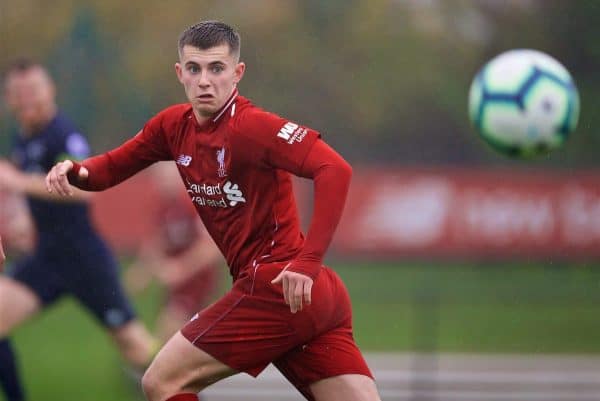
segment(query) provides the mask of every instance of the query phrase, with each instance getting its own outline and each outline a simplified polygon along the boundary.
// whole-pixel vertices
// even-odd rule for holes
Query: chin
[[[209,116],[215,113],[218,110],[214,107],[213,107],[205,105],[199,105],[195,107],[195,108],[198,113],[204,116]]]

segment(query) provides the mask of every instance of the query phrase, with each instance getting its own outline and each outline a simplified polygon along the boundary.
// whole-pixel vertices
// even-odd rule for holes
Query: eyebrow
[[[225,65],[225,63],[221,61],[213,61],[209,63],[208,62],[208,66],[219,65]],[[188,65],[197,65],[199,66],[200,64],[194,61],[189,61],[185,63],[186,67]]]

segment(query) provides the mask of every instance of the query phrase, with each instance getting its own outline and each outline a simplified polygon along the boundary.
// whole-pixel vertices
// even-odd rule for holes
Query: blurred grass
[[[538,353],[600,353],[600,265],[549,266],[532,264],[483,265],[385,264],[337,264],[333,266],[344,279],[352,296],[356,340],[364,350],[395,351],[419,350],[424,351]],[[132,383],[127,381],[118,355],[99,325],[72,300],[66,299],[16,331],[13,337],[19,356],[30,399],[65,399],[83,401],[111,400],[116,401],[134,400],[139,397]],[[144,321],[151,326],[161,298],[159,288],[153,287],[136,299],[137,308]]]
[[[356,340],[362,348],[370,350],[411,350],[463,352],[576,353],[600,353],[600,268],[596,265],[547,266],[538,264],[474,265],[389,265],[340,265],[335,268],[345,280],[352,297]]]

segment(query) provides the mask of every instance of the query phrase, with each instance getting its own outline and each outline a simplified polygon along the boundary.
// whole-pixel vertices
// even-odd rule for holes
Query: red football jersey
[[[235,91],[222,109],[213,118],[203,125],[197,123],[190,104],[175,105],[164,110],[152,118],[127,146],[133,158],[146,165],[137,165],[135,171],[158,160],[175,160],[188,193],[208,231],[224,255],[234,278],[244,269],[256,264],[293,259],[301,250],[304,240],[300,227],[290,173],[299,174],[304,160],[312,146],[319,137],[319,133],[256,107]],[[132,175],[133,171],[121,171],[122,175]]]
[[[159,210],[157,214],[155,223],[162,242],[164,252],[169,256],[176,256],[188,250],[192,245],[196,243],[202,234],[201,230],[197,221],[197,215],[195,210],[189,203],[188,199],[182,193],[181,196],[177,196],[161,202]]]

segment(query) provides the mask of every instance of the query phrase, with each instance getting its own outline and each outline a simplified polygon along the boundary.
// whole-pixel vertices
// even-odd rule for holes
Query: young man
[[[4,83],[5,101],[21,127],[14,146],[13,157],[18,169],[6,160],[0,160],[0,189],[25,194],[37,231],[37,245],[31,255],[18,261],[8,275],[0,276],[0,367],[1,383],[10,401],[19,401],[25,399],[16,370],[12,351],[6,336],[17,326],[51,304],[64,294],[71,294],[96,317],[115,341],[123,357],[136,368],[144,369],[151,362],[155,342],[136,317],[118,281],[118,269],[115,259],[93,227],[89,217],[87,201],[90,195],[80,191],[74,192],[72,197],[66,198],[46,192],[43,175],[61,158],[86,158],[89,152],[88,142],[58,109],[55,100],[55,86],[46,69],[41,65],[28,61],[19,61],[8,70]]]
[[[57,164],[47,175],[46,184],[49,192],[72,196],[74,192],[69,183],[86,190],[101,190],[117,184],[158,160],[174,160],[189,194],[207,229],[226,258],[233,280],[232,289],[215,303],[197,314],[165,344],[141,380],[147,397],[151,401],[196,401],[196,392],[223,378],[242,371],[256,376],[271,362],[310,400],[379,400],[371,373],[353,339],[350,300],[346,289],[336,273],[322,265],[322,260],[341,215],[351,176],[351,167],[322,140],[317,132],[260,109],[238,94],[237,85],[244,75],[245,65],[239,61],[240,37],[230,26],[209,20],[188,28],[179,39],[179,61],[175,65],[177,77],[184,87],[189,103],[170,107],[153,117],[137,135],[115,150],[79,163],[68,160]],[[300,231],[296,204],[293,196],[290,173],[314,180],[314,213],[306,240]]]
[[[142,243],[137,259],[127,270],[125,277],[128,289],[134,292],[139,292],[148,286],[153,278],[163,285],[166,293],[165,303],[159,312],[156,331],[160,339],[166,341],[176,332],[199,310],[203,308],[216,297],[222,273],[222,255],[206,231],[186,193],[182,188],[177,168],[172,163],[160,162],[151,167],[152,184],[156,191],[154,199],[159,205],[155,215],[150,217],[154,223],[154,229]]]

